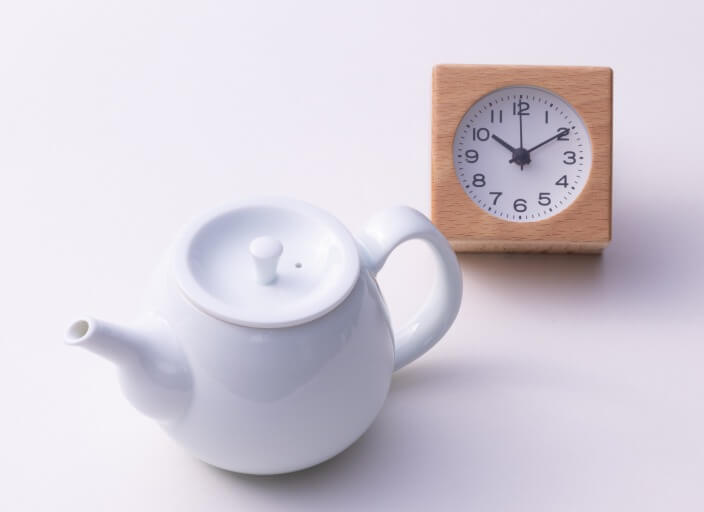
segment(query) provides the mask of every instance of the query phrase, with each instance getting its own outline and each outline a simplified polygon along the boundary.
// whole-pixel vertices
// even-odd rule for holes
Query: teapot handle
[[[432,248],[439,270],[428,299],[414,317],[395,334],[395,363],[394,370],[398,370],[424,354],[428,350],[445,334],[452,324],[459,310],[462,297],[462,276],[456,256],[448,242],[427,217],[410,207],[398,206],[378,212],[368,222],[362,234],[358,237],[363,249],[363,262],[373,276],[382,268],[390,253],[403,242],[413,239],[418,239],[425,242]]]

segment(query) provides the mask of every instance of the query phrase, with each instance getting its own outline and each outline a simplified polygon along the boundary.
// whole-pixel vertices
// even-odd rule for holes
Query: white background
[[[561,2],[288,2],[4,2],[0,7],[0,401],[0,510],[518,510],[702,510],[704,503],[703,194],[704,89],[702,15],[696,2]],[[366,435],[343,454],[319,467],[283,477],[245,477],[214,469],[192,458],[122,399],[112,366],[89,353],[62,345],[64,326],[77,315],[86,313],[123,323],[135,314],[141,290],[165,246],[190,216],[227,200],[261,194],[286,194],[326,207],[355,231],[374,210],[399,202],[429,211],[430,67],[439,62],[607,65],[614,68],[614,240],[603,257],[463,255],[464,303],[455,326],[432,352],[395,376],[385,408]],[[400,323],[420,303],[432,280],[429,253],[410,243],[392,257],[380,280],[395,320]]]

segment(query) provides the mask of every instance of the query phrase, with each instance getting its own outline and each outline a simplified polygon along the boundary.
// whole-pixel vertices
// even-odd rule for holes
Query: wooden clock
[[[600,67],[450,65],[437,65],[433,72],[432,119],[432,220],[458,252],[600,252],[611,240],[612,80],[612,69]]]

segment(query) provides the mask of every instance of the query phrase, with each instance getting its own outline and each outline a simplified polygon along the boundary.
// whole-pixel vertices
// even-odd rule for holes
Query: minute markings
[[[549,217],[561,211],[578,195],[587,180],[579,180],[579,175],[586,176],[589,172],[579,172],[574,177],[575,171],[589,170],[591,159],[585,159],[584,142],[588,145],[589,139],[581,135],[581,119],[565,114],[573,111],[560,101],[547,101],[556,97],[541,89],[521,87],[507,88],[512,93],[500,95],[493,93],[465,112],[464,119],[467,128],[483,129],[480,138],[468,137],[466,146],[455,138],[455,147],[463,149],[454,157],[458,176],[464,182],[460,169],[465,169],[462,154],[465,148],[472,151],[470,164],[466,169],[467,174],[482,173],[485,177],[485,186],[467,188],[468,195],[480,207],[492,215],[503,218],[520,217],[521,222],[543,219],[543,213],[536,208],[538,192],[557,194],[552,185],[558,176],[550,176],[554,172],[566,173],[579,189],[573,185],[559,197],[553,199]],[[543,115],[532,116],[545,128],[537,129],[530,116],[521,118],[525,124],[523,145],[515,137],[516,116],[503,116],[503,124],[497,123],[499,109],[510,99],[519,99],[534,106],[543,105],[557,111],[558,115],[549,118],[549,123],[545,124]],[[524,163],[524,170],[522,174],[516,162],[509,164],[508,160],[513,158],[513,154],[506,145],[518,150],[522,145],[525,153],[535,148],[536,162]],[[578,166],[574,166],[570,172],[557,166],[563,160],[562,152],[571,149],[578,153]],[[518,199],[526,199],[528,211],[504,214],[503,209]],[[491,204],[493,199],[487,192],[499,192],[503,194],[495,207]],[[553,141],[566,133],[573,134],[572,141]],[[565,130],[554,128],[559,121],[565,125]],[[500,144],[496,138],[503,140],[507,145]],[[489,123],[493,111],[494,123]],[[464,129],[459,133],[470,133]]]

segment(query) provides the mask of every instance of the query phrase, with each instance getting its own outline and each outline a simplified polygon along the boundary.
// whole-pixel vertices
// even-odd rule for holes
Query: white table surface
[[[704,506],[704,324],[703,311],[704,129],[703,14],[696,2],[609,2],[301,2],[241,5],[235,2],[5,2],[0,9],[0,307],[2,322],[0,349],[0,510],[172,510],[640,510],[702,510]],[[356,231],[373,211],[398,202],[429,210],[430,72],[438,62],[608,65],[614,68],[614,241],[602,257],[474,255],[461,257],[465,289],[463,307],[454,327],[433,351],[395,376],[385,408],[366,435],[340,456],[316,468],[286,476],[248,477],[213,469],[189,456],[151,421],[138,415],[121,395],[112,366],[88,353],[62,345],[66,322],[85,312],[121,323],[131,318],[152,268],[179,227],[196,212],[237,197],[279,193],[305,199],[329,210]],[[398,324],[420,304],[433,278],[426,248],[410,243],[392,257],[379,280]]]

